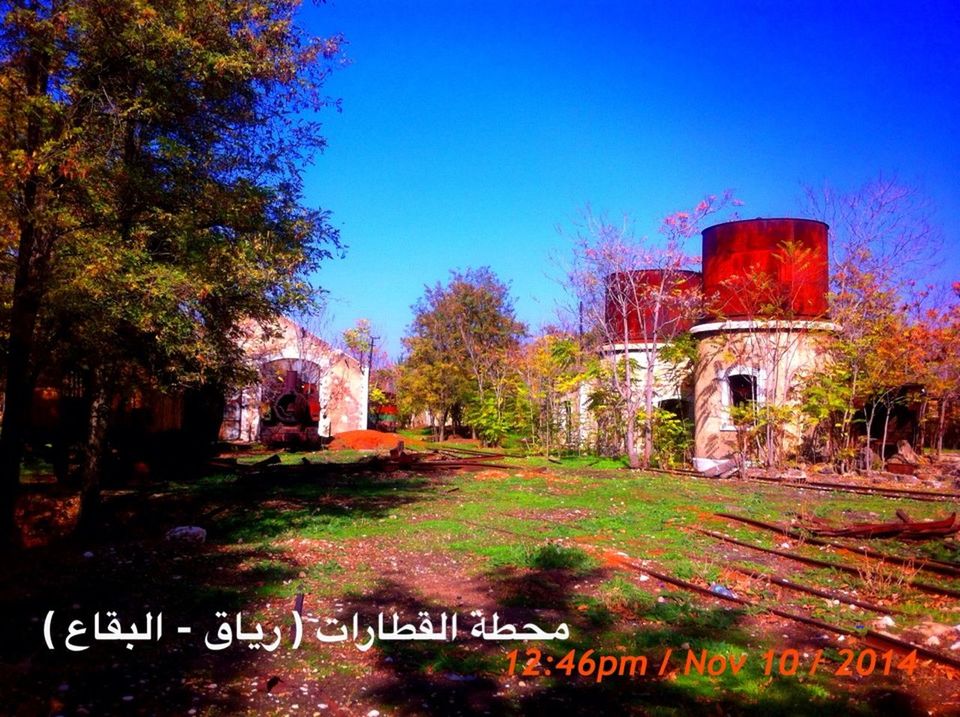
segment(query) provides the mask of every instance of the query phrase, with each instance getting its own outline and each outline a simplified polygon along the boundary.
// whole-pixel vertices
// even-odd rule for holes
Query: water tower
[[[728,458],[736,451],[736,435],[730,408],[752,401],[787,406],[796,401],[798,380],[823,365],[826,344],[837,327],[829,321],[827,299],[829,276],[828,225],[808,219],[783,218],[736,221],[716,225],[703,230],[703,316],[690,330],[698,340],[698,362],[695,379],[695,457]],[[788,422],[782,427],[788,452],[800,440],[799,427]]]

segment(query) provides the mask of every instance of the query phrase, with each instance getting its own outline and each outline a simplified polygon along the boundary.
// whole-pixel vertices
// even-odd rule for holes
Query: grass
[[[310,474],[249,476],[223,471],[159,485],[145,510],[119,528],[125,541],[94,546],[92,553],[112,558],[84,562],[83,550],[18,566],[2,607],[24,630],[9,639],[4,662],[16,665],[30,657],[24,646],[35,644],[31,619],[39,613],[35,596],[55,593],[63,605],[101,605],[114,594],[132,608],[147,603],[208,620],[213,610],[240,610],[268,623],[288,621],[295,594],[306,594],[304,619],[401,612],[412,621],[419,611],[467,613],[478,605],[514,621],[548,625],[569,622],[571,638],[537,647],[557,660],[567,652],[661,656],[667,647],[752,656],[741,673],[712,677],[677,673],[671,680],[596,683],[556,676],[537,678],[521,689],[505,675],[507,651],[532,645],[470,641],[442,643],[385,642],[362,654],[351,644],[273,655],[193,652],[189,658],[154,651],[154,672],[173,686],[163,711],[185,712],[199,704],[213,713],[233,714],[237,704],[269,715],[308,708],[299,688],[320,677],[359,713],[437,702],[437,714],[479,712],[519,714],[550,709],[567,712],[630,711],[641,693],[649,714],[687,714],[714,702],[725,714],[853,714],[870,710],[862,696],[877,686],[839,685],[827,675],[801,680],[771,679],[757,666],[763,650],[784,646],[781,627],[770,630],[757,609],[715,603],[610,566],[602,557],[605,551],[619,551],[704,587],[724,579],[722,545],[690,529],[706,527],[770,548],[787,541],[785,537],[712,517],[714,512],[731,512],[783,523],[792,515],[815,515],[840,522],[850,510],[888,516],[900,505],[920,520],[942,514],[941,506],[869,496],[803,493],[774,486],[626,472],[619,462],[580,457],[512,459],[516,471],[438,476],[350,474],[324,470],[323,463],[353,461],[359,452],[281,453],[283,465],[298,465],[304,456],[318,467]],[[27,682],[0,679],[28,705],[47,704],[46,684],[65,671],[81,669],[70,699],[94,713],[113,710],[104,700],[122,698],[120,678],[111,672],[115,657],[104,651],[79,667],[63,651],[42,656],[37,678]],[[854,587],[863,591],[882,578],[891,580],[884,595],[907,613],[897,623],[904,628],[928,618],[955,624],[949,605],[904,591],[888,573],[856,576],[793,565],[792,579],[832,589]],[[850,627],[869,617],[785,591],[777,597],[759,591],[754,597]],[[173,549],[158,540],[170,524],[200,524],[208,529],[209,542],[199,549]],[[279,674],[289,685],[277,696],[248,693],[250,675]],[[898,544],[883,547],[907,556],[955,555],[945,546]],[[762,571],[781,572],[760,554],[742,550],[735,561]],[[179,681],[191,670],[202,684],[222,685],[223,700]],[[816,547],[790,540],[793,550],[826,559]]]
[[[561,569],[584,572],[597,566],[597,561],[589,557],[584,551],[577,548],[568,548],[552,542],[528,553],[526,557],[526,565],[531,568],[543,570]]]

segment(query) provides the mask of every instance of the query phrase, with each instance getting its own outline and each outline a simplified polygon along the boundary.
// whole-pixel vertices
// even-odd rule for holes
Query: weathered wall
[[[826,359],[825,346],[830,342],[832,325],[825,322],[727,322],[725,326],[715,325],[718,330],[706,330],[701,326],[694,329],[700,339],[698,346],[698,361],[695,370],[695,456],[707,458],[729,458],[736,452],[736,434],[730,419],[731,398],[728,377],[734,373],[748,373],[757,377],[758,402],[797,407],[799,399],[798,390],[801,378],[823,366]],[[801,427],[796,419],[783,423],[785,439],[783,448],[788,452],[796,449],[801,438]]]
[[[655,356],[653,371],[653,402],[656,407],[665,401],[681,400],[693,403],[692,385],[689,379],[693,368],[689,361],[671,362]],[[577,421],[580,441],[585,445],[594,445],[596,441],[597,423],[588,407],[589,396],[595,385],[585,383],[571,399],[577,407]],[[634,364],[633,382],[636,398],[642,410],[644,392],[646,384],[646,370],[650,360],[649,346],[654,352],[659,348],[659,344],[631,343],[626,346],[629,357]],[[618,365],[622,362],[624,354],[624,344],[611,344],[600,348],[604,361],[611,365],[615,361]]]
[[[252,367],[261,375],[264,366],[274,362],[297,368],[307,380],[318,385],[321,408],[318,433],[326,436],[349,430],[365,429],[368,390],[366,373],[355,359],[336,349],[289,319],[283,318],[278,322],[278,336],[264,337],[259,325],[251,324],[245,328],[241,345]],[[228,398],[220,433],[221,440],[251,442],[259,439],[263,394],[258,383],[245,387]]]

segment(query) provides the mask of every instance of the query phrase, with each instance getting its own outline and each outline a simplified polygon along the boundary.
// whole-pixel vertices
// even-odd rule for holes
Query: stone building
[[[227,397],[219,438],[224,441],[282,443],[294,438],[308,442],[317,437],[331,436],[346,431],[367,428],[368,374],[356,359],[337,349],[289,319],[280,318],[276,335],[267,337],[258,325],[252,323],[245,329],[242,345],[248,360],[260,379]]]
[[[709,227],[703,231],[703,273],[644,269],[607,276],[607,321],[617,324],[611,335],[623,335],[627,340],[601,347],[601,354],[612,357],[628,356],[641,377],[663,340],[648,328],[663,325],[663,316],[652,321],[644,296],[664,296],[665,282],[675,298],[686,293],[696,305],[694,312],[686,305],[683,316],[672,317],[683,325],[672,324],[671,336],[687,330],[696,342],[696,360],[666,361],[658,355],[655,362],[654,403],[693,421],[695,465],[731,458],[738,448],[731,408],[752,403],[776,408],[783,420],[777,431],[783,453],[795,451],[803,436],[798,419],[799,384],[805,375],[822,368],[827,346],[838,327],[828,320],[828,227],[820,221],[787,218],[735,221]],[[632,295],[630,306],[614,301],[610,297]],[[658,305],[657,311],[675,309]]]

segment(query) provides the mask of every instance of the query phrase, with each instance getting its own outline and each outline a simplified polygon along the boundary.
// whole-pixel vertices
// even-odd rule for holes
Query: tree
[[[830,317],[841,329],[830,349],[827,370],[808,377],[806,412],[827,425],[829,457],[842,472],[850,468],[856,452],[854,424],[860,407],[871,405],[889,389],[889,378],[881,376],[890,366],[877,360],[878,350],[892,331],[895,337],[907,321],[897,317],[906,305],[919,305],[915,277],[935,259],[943,239],[932,219],[932,208],[918,188],[881,175],[851,192],[839,191],[828,185],[819,190],[805,188],[806,212],[830,225],[831,254]],[[868,439],[864,446],[865,465],[871,466],[868,421]]]
[[[924,400],[920,418],[922,431],[925,409],[930,401],[935,402],[934,430],[931,443],[934,452],[938,457],[942,454],[944,437],[948,424],[948,419],[960,400],[960,281],[952,285],[950,298],[927,310],[912,328],[912,333],[903,343],[911,352],[911,356],[916,366],[916,374],[925,387]]]
[[[115,376],[162,387],[217,386],[233,381],[243,365],[235,340],[244,319],[268,323],[278,312],[309,303],[312,291],[305,277],[338,243],[324,213],[300,205],[302,164],[324,145],[313,113],[327,103],[319,88],[339,50],[341,39],[306,41],[293,23],[296,3],[280,0],[244,0],[234,3],[163,1],[40,0],[16,3],[5,16],[0,49],[0,124],[4,226],[16,226],[16,274],[9,313],[5,389],[7,404],[0,443],[3,532],[9,535],[33,380],[44,369],[37,341],[55,349],[48,353],[83,369],[94,407],[108,405]],[[91,415],[84,495],[94,498],[107,410],[93,409]]]
[[[365,367],[372,372],[375,345],[379,337],[374,336],[372,327],[369,320],[362,318],[357,320],[354,326],[343,331],[342,336],[343,343],[348,353],[360,363],[361,367]]]
[[[474,420],[473,429],[477,429],[477,423],[492,420],[497,423],[502,419],[506,398],[508,356],[525,332],[525,328],[515,317],[513,301],[508,288],[487,266],[462,272],[454,271],[448,284],[426,287],[424,296],[413,307],[415,317],[403,342],[408,354],[401,373],[400,390],[413,410],[429,409],[435,419],[439,419],[439,437],[443,438],[446,419],[468,408]]]
[[[579,347],[575,337],[555,329],[546,331],[526,344],[517,352],[515,364],[517,373],[522,386],[518,402],[526,409],[523,423],[527,426],[533,443],[541,447],[546,457],[558,445],[571,446],[574,416],[570,402],[570,395],[579,385],[583,378],[578,369],[580,362]],[[566,438],[561,442],[559,438],[562,430],[566,430]]]
[[[631,468],[648,467],[652,457],[660,349],[680,335],[700,310],[701,293],[690,281],[690,271],[698,262],[682,250],[685,240],[697,233],[702,220],[730,203],[737,203],[729,192],[721,197],[708,196],[689,212],[676,212],[663,219],[660,229],[663,240],[659,243],[635,236],[628,220],[616,225],[587,211],[584,223],[574,238],[574,257],[567,274],[566,283],[578,306],[578,311],[590,327],[587,335],[595,338],[593,349],[610,364],[608,370],[600,373],[608,380],[623,418],[625,451]],[[604,392],[595,405],[611,406],[610,396]],[[639,448],[636,434],[639,420],[642,433]]]

